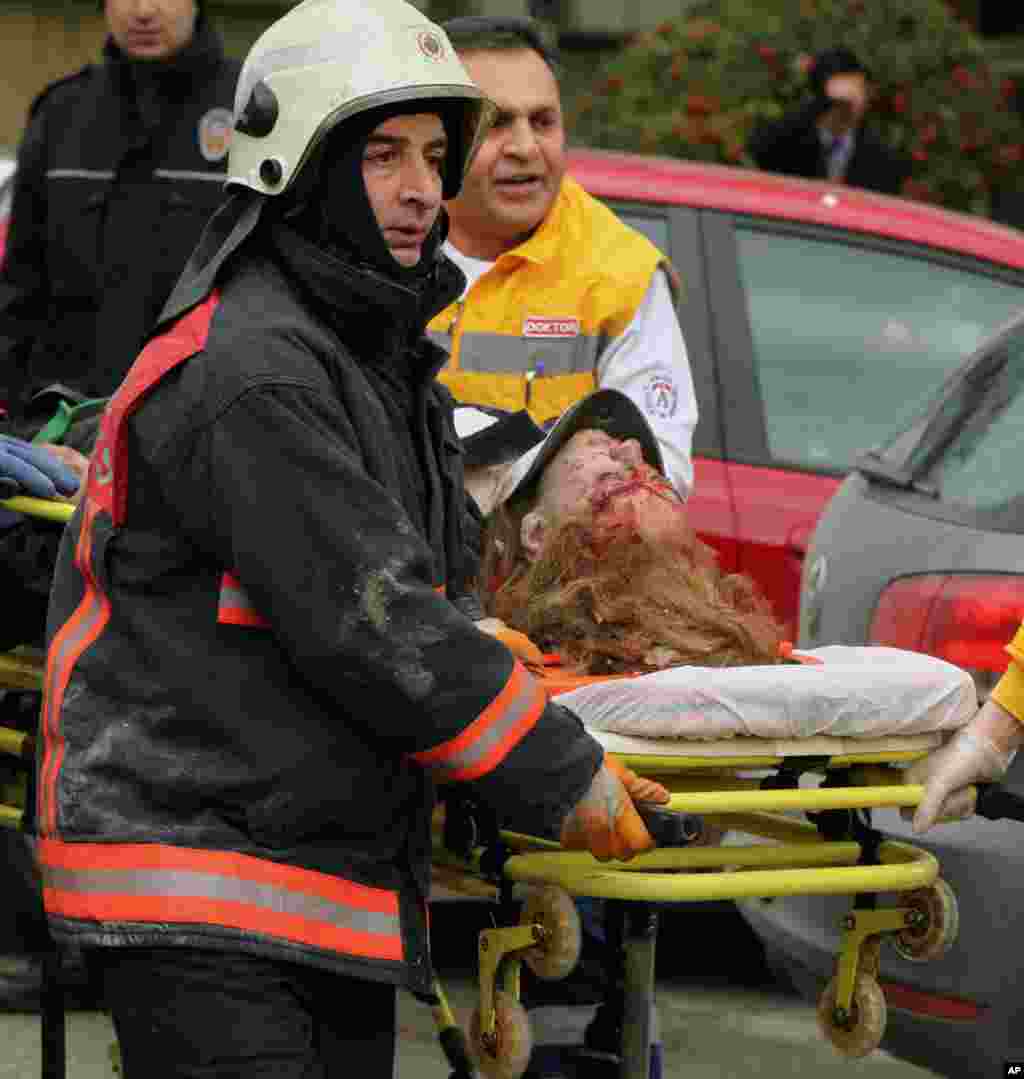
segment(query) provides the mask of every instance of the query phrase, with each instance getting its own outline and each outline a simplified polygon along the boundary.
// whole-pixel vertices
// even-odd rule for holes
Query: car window
[[[914,415],[942,381],[988,334],[1024,304],[1024,288],[934,260],[830,240],[770,231],[740,223],[736,231],[738,256],[745,292],[771,457],[808,468],[847,471],[862,452],[875,446]]]
[[[621,220],[644,235],[664,254],[669,255],[669,226],[668,221],[665,217],[644,215],[626,210],[619,209],[615,211]]]
[[[1000,344],[1003,362],[990,381],[981,400],[948,444],[927,478],[943,500],[983,511],[997,509],[1024,495],[1024,475],[1020,460],[1021,433],[1024,428],[1024,327]]]

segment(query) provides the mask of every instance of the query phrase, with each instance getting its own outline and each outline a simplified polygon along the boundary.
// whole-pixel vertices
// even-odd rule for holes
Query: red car
[[[689,505],[698,533],[718,550],[724,569],[746,572],[760,582],[796,640],[800,576],[808,539],[818,516],[859,453],[887,438],[984,337],[1024,304],[1024,233],[971,217],[846,187],[694,162],[574,149],[568,163],[577,180],[665,250],[683,276],[685,291],[680,311],[701,413],[694,444],[696,488]],[[0,173],[0,244],[3,236],[3,177]]]
[[[699,534],[719,551],[723,568],[748,573],[762,585],[796,641],[801,569],[813,525],[857,456],[890,436],[989,333],[1024,306],[1024,233],[980,219],[844,186],[678,160],[577,149],[570,154],[570,169],[577,179],[665,251],[683,276],[685,291],[680,311],[701,413],[694,443],[696,486],[688,506]]]

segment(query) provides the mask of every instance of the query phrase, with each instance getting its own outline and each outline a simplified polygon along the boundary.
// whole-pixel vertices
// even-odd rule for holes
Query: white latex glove
[[[969,789],[974,783],[999,780],[1005,775],[1015,755],[1022,731],[1021,724],[994,701],[989,701],[965,727],[943,746],[912,766],[905,774],[905,783],[919,783],[925,786],[924,796],[915,810],[902,808],[901,813],[905,820],[912,816],[914,832],[925,832],[941,819],[958,820],[972,816],[975,808],[975,792]]]

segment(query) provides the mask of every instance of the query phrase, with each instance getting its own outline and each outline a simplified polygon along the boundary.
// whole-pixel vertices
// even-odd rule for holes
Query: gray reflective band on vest
[[[595,371],[599,355],[608,341],[602,336],[583,335],[563,338],[522,337],[483,332],[464,332],[460,339],[458,365],[460,371],[496,374],[534,371],[548,375],[591,373]]]
[[[296,916],[346,930],[377,935],[395,936],[401,931],[398,917],[354,907],[337,904],[313,895],[230,876],[176,869],[164,871],[140,870],[68,870],[42,864],[42,871],[46,887],[78,894],[153,896],[187,899],[194,898],[236,902],[267,909],[277,914]]]
[[[443,349],[446,353],[450,354],[452,349],[452,338],[448,333],[436,330],[427,330],[426,335],[431,342]]]

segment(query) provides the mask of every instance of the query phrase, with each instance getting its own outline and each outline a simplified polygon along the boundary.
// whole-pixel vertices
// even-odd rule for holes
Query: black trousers
[[[89,963],[102,982],[105,1002],[111,1012],[120,1047],[124,1079],[341,1079],[393,1079],[395,1062],[396,990],[393,985],[349,978],[298,965],[243,954],[176,948],[109,948],[92,952]]]

